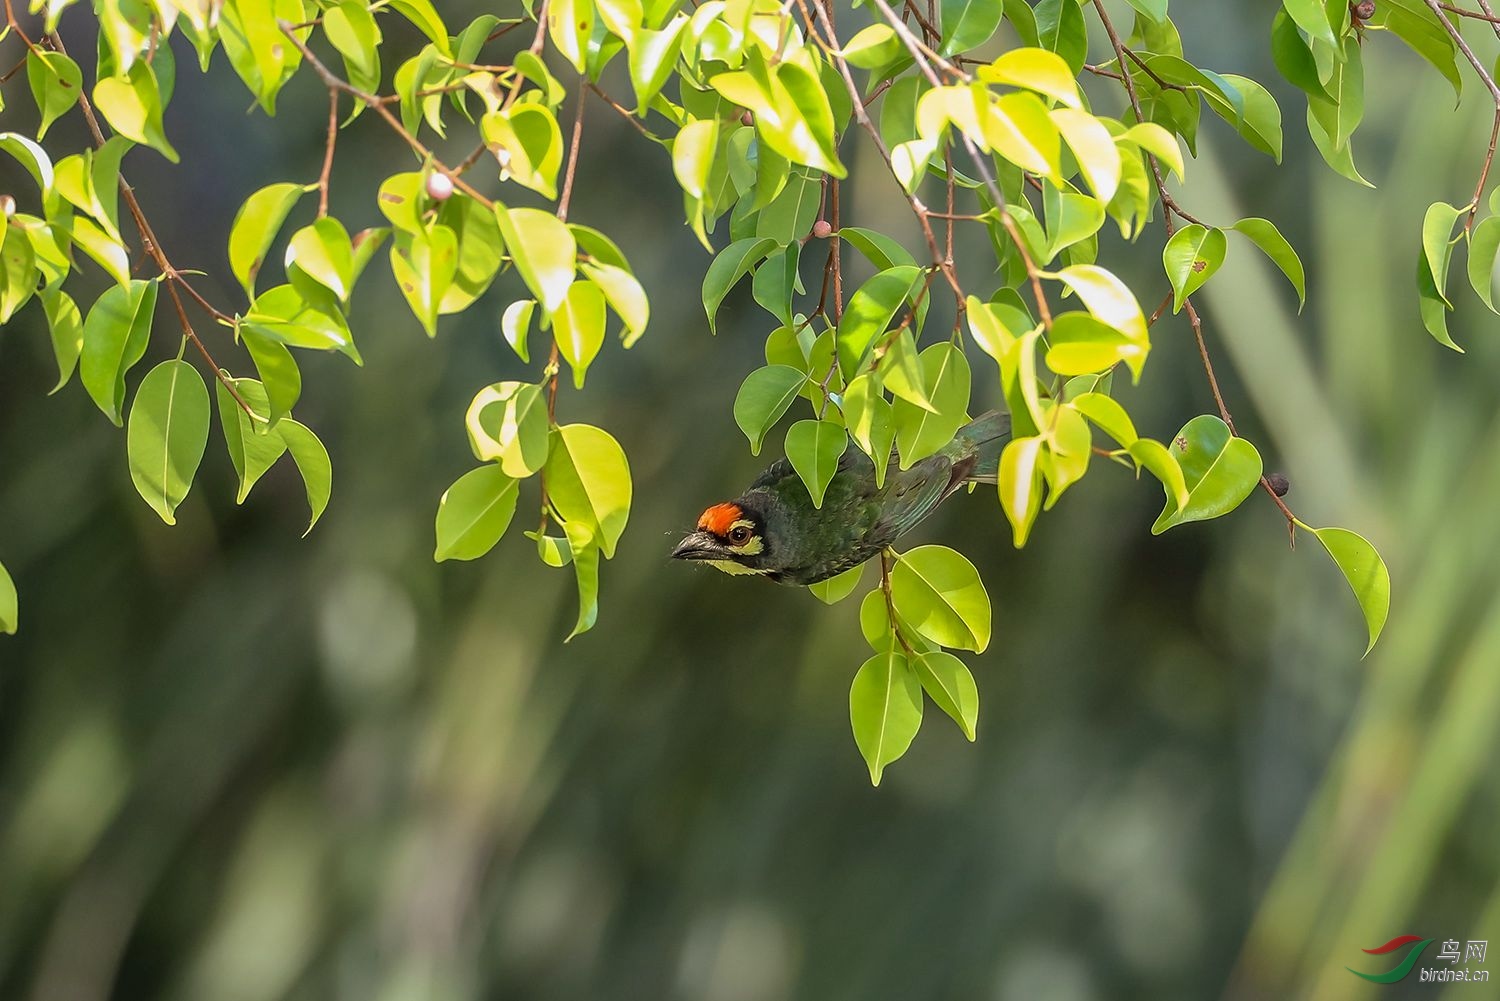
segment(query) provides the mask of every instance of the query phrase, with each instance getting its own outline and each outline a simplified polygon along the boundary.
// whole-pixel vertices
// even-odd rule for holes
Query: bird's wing
[[[952,459],[940,454],[920,460],[904,471],[892,468],[888,474],[881,516],[875,532],[891,541],[913,528],[931,512],[947,493],[952,478]]]

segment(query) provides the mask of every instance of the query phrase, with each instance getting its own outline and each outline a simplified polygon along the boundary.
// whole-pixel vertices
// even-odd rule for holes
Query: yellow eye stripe
[[[749,540],[739,545],[730,544],[730,548],[741,555],[756,555],[762,552],[764,547],[760,535],[753,535]],[[732,523],[726,535],[740,528],[754,530],[754,522],[748,519],[740,519]]]

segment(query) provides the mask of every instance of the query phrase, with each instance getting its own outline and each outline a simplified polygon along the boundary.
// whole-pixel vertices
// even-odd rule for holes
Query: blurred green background
[[[1258,494],[1227,520],[1148,535],[1161,491],[1105,464],[1041,521],[1025,552],[1014,551],[998,505],[982,492],[949,504],[911,539],[955,544],[978,564],[995,602],[995,642],[973,664],[983,703],[975,746],[934,710],[912,749],[873,790],[848,732],[847,685],[865,654],[853,600],[825,609],[804,592],[668,563],[666,551],[706,504],[733,494],[759,470],[729,412],[772,321],[739,289],[715,340],[703,323],[698,286],[708,258],[685,229],[666,154],[591,102],[572,220],[599,226],[623,244],[653,300],[651,331],[631,353],[608,344],[583,393],[563,390],[559,418],[606,426],[628,450],[637,491],[630,529],[604,574],[599,627],[564,647],[575,601],[570,574],[541,567],[519,528],[475,564],[433,564],[432,514],[441,491],[471,465],[461,416],[480,385],[527,375],[498,334],[499,312],[521,289],[513,275],[429,343],[379,263],[364,282],[353,319],[367,365],[304,355],[308,389],[298,415],[326,439],[336,465],[332,508],[307,540],[300,480],[284,461],[240,508],[217,430],[198,483],[170,530],[133,494],[119,433],[75,385],[47,397],[55,375],[40,307],[30,306],[0,334],[0,553],[22,592],[22,633],[0,640],[0,998],[35,1001],[690,999],[717,1001],[1481,998],[1500,996],[1496,985],[1366,985],[1343,968],[1386,969],[1359,951],[1398,936],[1500,939],[1500,604],[1495,556],[1500,549],[1500,355],[1494,319],[1453,276],[1462,359],[1434,345],[1418,323],[1414,278],[1420,217],[1431,200],[1461,201],[1473,187],[1489,115],[1476,85],[1456,113],[1451,90],[1390,37],[1367,38],[1368,118],[1355,141],[1369,191],[1325,169],[1304,134],[1303,103],[1271,68],[1264,5],[1178,3],[1172,9],[1195,64],[1255,76],[1282,98],[1289,141],[1280,170],[1208,115],[1183,204],[1214,223],[1261,215],[1278,222],[1309,265],[1309,307],[1242,242],[1200,299],[1231,407],[1306,522],[1361,530],[1382,550],[1394,578],[1390,628],[1367,660],[1356,603],[1311,537],[1289,551],[1282,517]],[[170,254],[220,303],[239,305],[222,248],[237,205],[264,182],[316,177],[326,107],[318,81],[304,70],[267,121],[221,59],[201,81],[186,53],[167,126],[184,165],[136,150],[125,166]],[[1184,321],[1157,326],[1152,367],[1130,396],[1143,432],[1162,439],[1212,404]],[[353,228],[377,223],[374,186],[411,161],[371,115],[341,137],[332,207]],[[845,220],[915,238],[906,208],[863,147],[845,199]],[[1103,251],[1151,308],[1164,292],[1158,225],[1131,248],[1111,238]],[[7,84],[3,128],[32,131],[34,115],[20,77]],[[976,356],[976,410],[999,399],[988,360]],[[81,149],[85,135],[71,119],[55,129],[54,152]],[[173,354],[177,340],[163,314],[149,360]],[[89,16],[73,10],[63,32],[87,52]],[[239,371],[250,367],[207,322],[200,326]],[[0,186],[31,197],[26,176],[6,165]],[[443,3],[451,26],[482,8]],[[1115,92],[1090,84],[1099,108],[1119,108]],[[961,264],[967,284],[988,293],[987,275]],[[417,41],[398,32],[386,65]]]

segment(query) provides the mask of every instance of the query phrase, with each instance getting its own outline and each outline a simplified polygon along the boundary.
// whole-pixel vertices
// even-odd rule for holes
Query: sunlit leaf
[[[976,569],[965,557],[946,547],[928,544],[899,555],[891,572],[892,601],[899,616],[923,636],[941,646],[982,652],[990,642],[991,610],[989,600]]]
[[[786,457],[807,488],[815,507],[821,507],[827,488],[837,470],[839,460],[848,445],[848,436],[844,428],[836,423],[824,420],[802,420],[793,424],[787,434],[785,444]]]
[[[518,481],[506,475],[498,465],[488,464],[467,472],[444,492],[439,502],[435,523],[436,540],[435,560],[472,560],[487,554],[504,534],[514,515],[518,497]]]
[[[187,495],[206,448],[210,419],[210,398],[202,378],[191,365],[178,359],[161,363],[144,377],[130,410],[127,432],[127,452],[131,477],[138,492],[169,526],[175,523],[175,511]]]
[[[565,522],[578,522],[591,528],[605,556],[611,558],[628,519],[632,496],[632,484],[625,454],[613,437],[599,428],[583,424],[571,424],[554,429],[545,469],[550,503]]]
[[[920,727],[922,715],[921,687],[916,674],[898,649],[888,649],[867,660],[856,673],[850,692],[850,720],[856,743],[869,768],[872,784],[878,786],[885,767],[906,752]]]
[[[80,377],[91,398],[117,426],[122,424],[122,412],[126,393],[125,378],[127,373],[143,356],[147,347],[158,287],[156,282],[133,281],[127,286],[113,286],[105,290],[90,310],[84,324],[82,349],[79,362]]]
[[[770,365],[751,372],[738,391],[733,408],[735,421],[750,441],[752,454],[758,455],[765,436],[796,399],[807,378],[801,370],[784,365]]]
[[[955,656],[944,651],[931,651],[919,655],[912,663],[922,687],[935,704],[953,719],[971,742],[976,739],[976,728],[979,709],[979,693],[973,677],[967,666]]]
[[[1187,423],[1169,445],[1168,452],[1181,469],[1189,498],[1181,506],[1169,498],[1165,507],[1152,528],[1152,534],[1159,534],[1176,525],[1219,517],[1233,510],[1255,489],[1262,476],[1262,461],[1254,446],[1244,439],[1233,436],[1221,418],[1210,415],[1200,415]]]

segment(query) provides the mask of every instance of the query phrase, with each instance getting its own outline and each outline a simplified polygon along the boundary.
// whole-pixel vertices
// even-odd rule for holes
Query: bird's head
[[[705,510],[698,520],[696,530],[683,538],[671,553],[672,558],[704,562],[722,571],[732,574],[768,574],[773,571],[768,560],[770,544],[765,530],[764,515],[743,498],[739,501],[716,504]]]

